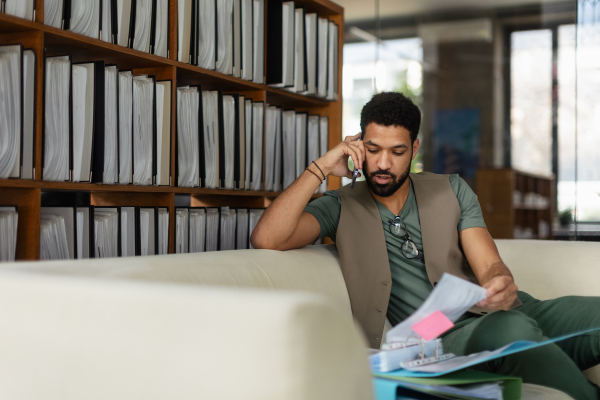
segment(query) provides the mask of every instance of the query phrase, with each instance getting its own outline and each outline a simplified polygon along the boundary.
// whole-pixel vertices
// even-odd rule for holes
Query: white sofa
[[[258,250],[79,261],[4,264],[0,271],[0,398],[8,400],[19,399],[184,399],[371,399],[372,393],[362,334],[352,321],[349,302],[334,246],[310,246],[303,249],[285,252]],[[497,242],[502,256],[513,272],[520,288],[541,299],[569,294],[598,295],[600,244],[512,240]],[[569,399],[563,393],[525,384],[523,399]],[[600,373],[593,380],[600,382]]]

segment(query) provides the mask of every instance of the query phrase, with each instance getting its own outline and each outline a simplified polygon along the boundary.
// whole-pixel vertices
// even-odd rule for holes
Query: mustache
[[[369,173],[369,177],[372,178],[373,178],[377,175],[385,175],[389,176],[394,180],[398,177],[394,174],[388,171],[379,170],[377,171],[376,171]]]

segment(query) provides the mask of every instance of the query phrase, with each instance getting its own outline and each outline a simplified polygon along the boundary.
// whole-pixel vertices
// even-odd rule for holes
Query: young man
[[[255,248],[286,250],[306,246],[320,237],[329,237],[336,241],[354,315],[364,330],[371,347],[379,348],[386,316],[394,326],[414,312],[424,301],[445,271],[486,288],[487,298],[467,312],[443,338],[445,351],[461,355],[498,348],[516,340],[538,341],[576,331],[600,326],[600,297],[568,297],[547,301],[539,301],[518,290],[511,273],[501,259],[494,242],[486,229],[477,196],[458,175],[412,174],[409,169],[421,143],[417,137],[421,120],[420,109],[400,93],[382,93],[374,96],[361,111],[361,134],[347,138],[314,163],[269,206],[252,234],[251,241]],[[600,389],[586,380],[581,371],[600,363],[600,334],[594,333],[509,356],[480,365],[480,369],[505,375],[520,376],[526,382],[557,388],[577,399],[599,399]],[[364,172],[366,181],[343,187],[307,204],[324,177],[328,175],[352,177],[348,166],[348,157]]]

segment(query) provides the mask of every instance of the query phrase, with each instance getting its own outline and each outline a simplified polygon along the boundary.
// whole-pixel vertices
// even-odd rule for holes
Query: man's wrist
[[[324,177],[324,179],[328,177],[326,176],[329,176],[331,172],[331,169],[329,169],[324,161],[321,156],[321,158],[320,158],[313,162],[319,169],[321,173]]]

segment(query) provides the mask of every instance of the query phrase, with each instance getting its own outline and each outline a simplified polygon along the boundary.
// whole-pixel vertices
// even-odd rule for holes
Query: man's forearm
[[[507,276],[513,279],[513,275],[503,261],[499,260],[492,263],[486,271],[482,275],[477,277],[481,285],[485,287],[486,283],[499,276]]]
[[[267,209],[254,230],[250,240],[254,248],[278,249],[289,240],[296,229],[301,216],[305,207],[320,184],[322,173],[313,166],[310,169],[320,177],[318,179],[313,173],[306,171],[291,185],[273,201]]]

